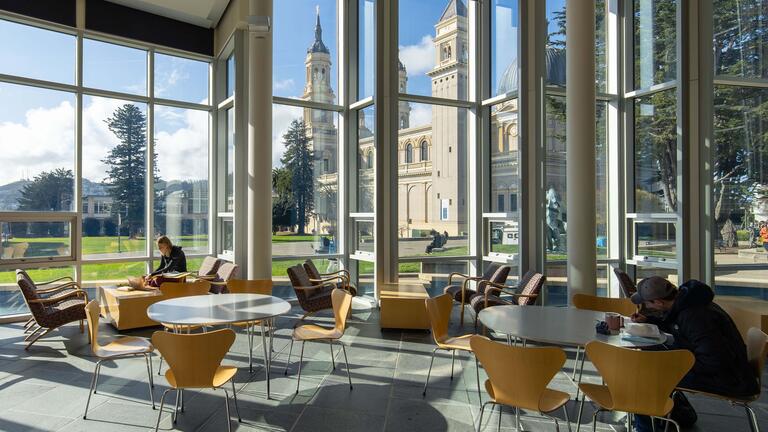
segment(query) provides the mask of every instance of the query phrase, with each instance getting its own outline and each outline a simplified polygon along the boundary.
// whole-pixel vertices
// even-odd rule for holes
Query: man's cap
[[[637,292],[631,296],[631,301],[635,304],[639,305],[645,302],[668,297],[671,294],[677,289],[675,285],[662,277],[658,276],[651,276],[640,281],[637,286]]]

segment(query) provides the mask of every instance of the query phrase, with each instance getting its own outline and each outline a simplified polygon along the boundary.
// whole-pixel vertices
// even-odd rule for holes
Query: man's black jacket
[[[679,291],[672,308],[661,320],[650,319],[649,322],[658,324],[660,328],[674,336],[673,349],[685,349],[691,351],[695,357],[694,366],[681,382],[679,386],[729,396],[750,396],[759,393],[758,383],[747,360],[746,346],[736,326],[728,314],[713,302],[714,292],[708,285],[696,280],[690,280],[679,287]]]

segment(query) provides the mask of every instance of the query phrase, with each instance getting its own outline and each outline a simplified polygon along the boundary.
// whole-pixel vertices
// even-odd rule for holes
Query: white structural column
[[[595,127],[596,119],[595,102],[596,98],[595,81],[595,2],[591,0],[569,0],[567,4],[566,23],[566,45],[567,49],[566,82],[566,115],[567,119],[566,140],[567,166],[566,170],[567,192],[567,270],[569,303],[573,293],[595,294],[596,286],[596,174]]]
[[[272,129],[272,32],[261,29],[248,30],[247,44],[248,56],[248,142],[247,215],[247,275],[249,279],[271,279],[271,237],[272,199],[271,195],[272,149],[271,141]],[[252,17],[267,17],[272,22],[273,1],[250,0],[249,13]]]

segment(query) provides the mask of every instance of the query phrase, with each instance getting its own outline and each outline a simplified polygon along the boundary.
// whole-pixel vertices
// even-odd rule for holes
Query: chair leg
[[[498,427],[498,431],[500,432],[501,430],[502,422],[503,410],[503,406],[502,404],[498,404],[499,408],[499,414]]]
[[[181,397],[181,390],[177,388],[176,393],[176,397],[173,415],[172,416],[172,420],[174,424],[178,421],[177,420],[179,409],[179,405]]]
[[[233,396],[235,407],[238,418],[238,422],[242,423],[242,419],[239,410],[238,402],[237,401],[235,384],[233,380],[231,380]]]
[[[163,411],[164,402],[166,395],[173,389],[166,389],[163,393],[161,397],[160,403],[160,407],[156,424],[155,431],[156,432],[158,432],[159,428],[159,426]]]
[[[596,421],[598,413],[602,411],[601,409],[597,409],[593,414],[592,429],[593,432],[596,432]]]
[[[97,373],[101,363],[100,359],[96,364],[92,378],[91,383],[88,394],[87,402],[86,403],[85,410],[83,415],[83,419],[86,419],[88,409],[92,394],[95,392],[95,388]]]
[[[82,320],[79,321],[79,325],[80,333],[83,334],[84,332],[84,321]],[[90,344],[90,339],[89,342]]]
[[[677,432],[681,431],[679,424],[674,420],[670,418],[666,417],[651,417],[651,421],[653,425],[655,419],[657,419],[665,422],[665,432],[667,428],[667,427],[670,423],[674,425],[676,429]]]
[[[463,327],[464,323],[465,308],[465,304],[463,294],[462,295],[462,299],[460,305],[461,308],[460,313],[460,326]]]
[[[302,341],[302,345],[300,357],[298,373],[297,386],[296,392],[298,395],[299,391],[300,385],[301,370],[303,359],[303,355],[305,344],[306,341]]]
[[[93,394],[96,394],[97,392],[98,379],[100,374],[101,363],[101,359],[97,364],[96,366],[94,383],[93,390]]]
[[[153,411],[155,409],[155,405],[153,391],[153,387],[152,370],[150,360],[150,354],[144,354],[145,359],[147,367],[148,377],[148,381],[150,397],[151,402]]]
[[[581,347],[579,346],[577,346],[576,356],[575,357],[573,371],[572,375],[572,379],[576,379],[577,366],[578,364]]]
[[[455,354],[455,350],[451,350],[451,373],[450,378],[452,382],[453,379],[454,372]]]
[[[481,405],[481,408],[479,416],[477,428],[477,432],[480,432],[481,428],[482,421],[484,410],[487,404],[491,403],[491,401],[489,401]]]
[[[157,374],[160,375],[161,375],[162,366],[163,362],[163,358],[162,355],[160,355],[159,366],[158,365],[158,370]]]
[[[338,343],[341,345],[344,356],[346,367],[350,389],[352,389],[351,375],[347,356],[344,344],[340,342]]]
[[[577,423],[576,421],[577,427],[577,432],[580,430],[581,421],[582,419],[583,409],[585,402],[586,396],[583,396],[583,397],[579,405],[579,409],[577,417]],[[578,403],[578,398],[576,400]]]
[[[293,337],[291,337],[291,341],[289,349],[289,353],[288,358],[286,362],[286,366],[285,368],[284,375],[287,376],[288,372],[288,367],[289,367],[292,350],[293,346],[293,341],[294,343]]]
[[[751,432],[760,432],[759,425],[757,421],[757,419],[753,409],[747,404],[743,404],[744,407],[748,417]]]
[[[24,340],[25,342],[28,341],[33,338],[36,334],[42,330],[43,330],[43,327],[37,327],[26,336]]]
[[[438,348],[433,349],[433,350],[427,377],[425,383],[423,392],[423,396],[427,395],[426,394],[428,384],[435,356],[435,354],[438,349]]]
[[[567,404],[564,404],[563,406],[564,416],[568,429],[569,432],[573,431],[572,430],[568,412],[567,408]]]
[[[332,367],[335,371],[335,361],[333,347],[332,340],[329,339],[329,345],[331,353]]]
[[[225,407],[226,411],[227,427],[227,432],[231,432],[231,418],[229,404],[229,397],[228,393],[226,389],[224,389],[225,395]]]
[[[479,376],[479,363],[477,358],[475,355],[476,371],[477,388],[478,392],[479,402],[482,403],[482,399],[481,392]]]

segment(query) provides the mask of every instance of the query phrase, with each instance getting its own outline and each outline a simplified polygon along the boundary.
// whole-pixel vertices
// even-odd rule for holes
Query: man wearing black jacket
[[[168,237],[163,235],[157,239],[158,248],[161,253],[161,259],[158,268],[150,275],[152,276],[164,273],[179,272],[187,272],[186,257],[180,246],[174,246]]]
[[[638,285],[638,291],[630,298],[636,305],[642,305],[648,310],[662,312],[661,318],[647,317],[638,313],[632,316],[634,322],[646,322],[658,325],[661,330],[673,335],[674,340],[669,349],[687,349],[695,355],[695,362],[692,368],[680,382],[679,387],[697,390],[729,396],[750,396],[759,392],[758,383],[752,373],[748,362],[746,348],[740,333],[729,315],[714,302],[714,292],[708,285],[696,280],[690,280],[678,288],[664,278],[655,276],[642,280]],[[648,419],[639,419],[635,426],[638,431],[651,430]]]

